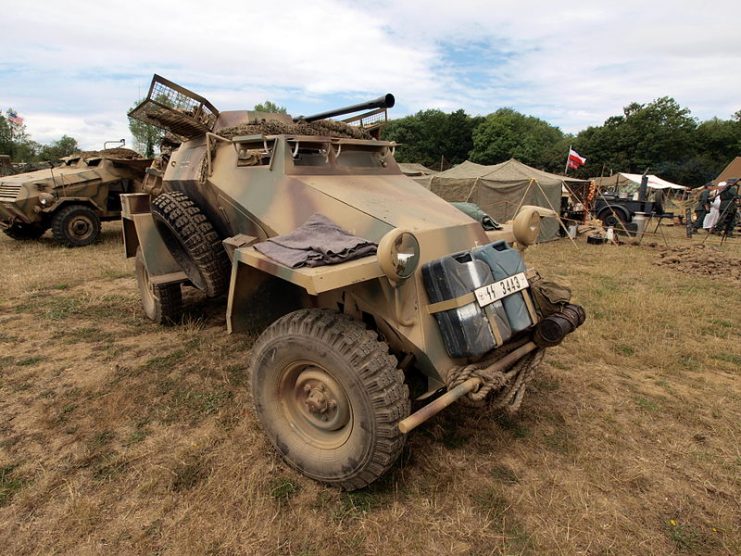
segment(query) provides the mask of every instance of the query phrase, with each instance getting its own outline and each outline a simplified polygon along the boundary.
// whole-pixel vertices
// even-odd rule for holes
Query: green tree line
[[[510,108],[502,108],[487,116],[469,116],[462,110],[446,113],[439,110],[425,110],[411,116],[390,121],[383,130],[382,137],[403,144],[396,152],[399,162],[418,162],[433,169],[457,164],[467,159],[480,164],[495,164],[513,158],[546,171],[563,173],[569,146],[587,158],[587,164],[571,174],[583,178],[618,172],[642,173],[645,169],[668,180],[689,185],[699,185],[715,177],[730,160],[741,153],[741,110],[727,120],[716,118],[701,122],[692,116],[690,110],[679,105],[673,98],[663,97],[646,104],[632,103],[625,107],[622,114],[610,117],[602,125],[589,127],[574,135],[563,133],[560,129],[541,119],[523,114]]]
[[[418,162],[436,170],[468,160],[482,164],[496,164],[514,157],[527,164],[552,172],[563,172],[569,145],[587,158],[587,164],[573,173],[578,177],[591,177],[618,171],[641,173],[648,167],[652,173],[682,184],[697,185],[714,178],[732,158],[741,154],[741,110],[727,120],[716,118],[701,122],[671,97],[663,97],[646,104],[632,103],[625,107],[622,114],[609,117],[602,125],[589,127],[574,135],[563,133],[560,129],[541,119],[523,114],[511,108],[502,108],[486,116],[470,116],[462,109],[448,113],[433,109],[390,121],[383,131],[383,138],[401,143],[396,158],[402,162]],[[57,159],[79,150],[76,139],[65,135],[45,146],[32,140],[14,110],[0,111],[0,154],[8,154],[15,163]],[[145,155],[152,156],[163,131],[130,119],[130,128],[137,148]],[[257,110],[285,112],[285,108],[268,101],[255,106]]]
[[[15,110],[8,108],[4,114],[0,111],[0,154],[10,156],[13,162],[33,162],[54,160],[71,154],[79,150],[77,142],[74,138],[64,135],[59,139],[47,145],[43,145],[33,141],[27,132],[25,124],[18,116]]]

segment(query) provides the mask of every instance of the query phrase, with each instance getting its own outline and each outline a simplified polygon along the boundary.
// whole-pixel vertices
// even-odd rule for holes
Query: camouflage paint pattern
[[[48,227],[52,216],[58,209],[69,203],[82,203],[94,208],[102,220],[117,219],[120,215],[119,194],[139,190],[145,169],[152,163],[149,159],[116,159],[103,156],[88,158],[73,156],[62,159],[60,166],[0,178],[0,227],[6,228],[16,224],[37,224]]]
[[[431,304],[423,285],[421,268],[426,262],[502,239],[512,243],[514,238],[511,224],[498,231],[486,233],[479,223],[403,174],[393,157],[395,143],[324,136],[276,135],[237,136],[230,139],[219,136],[220,129],[274,119],[285,121],[286,115],[234,111],[220,113],[211,131],[186,139],[171,153],[159,183],[152,187],[157,191],[183,191],[199,205],[223,237],[233,263],[227,313],[229,332],[240,331],[247,320],[241,317],[250,309],[250,298],[261,282],[274,276],[297,285],[305,292],[303,304],[308,307],[325,307],[344,312],[357,319],[370,316],[396,355],[413,354],[416,366],[428,377],[428,392],[444,386],[448,370],[461,363],[448,357],[436,320],[426,309]],[[352,234],[378,243],[390,231],[401,228],[414,234],[420,246],[420,259],[415,273],[406,280],[394,282],[383,273],[376,256],[332,266],[292,269],[279,264],[256,252],[252,243],[293,231],[315,213],[321,213]],[[126,248],[130,257],[137,249],[133,243]],[[158,252],[161,244],[143,249]]]

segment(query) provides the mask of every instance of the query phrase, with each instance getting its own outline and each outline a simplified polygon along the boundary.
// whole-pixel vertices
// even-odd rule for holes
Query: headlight
[[[420,255],[420,249],[418,241],[411,232],[401,229],[395,229],[388,233],[381,239],[378,249],[378,257],[381,268],[393,284],[411,277],[418,267]]]
[[[43,207],[47,207],[52,205],[53,204],[55,199],[54,196],[48,193],[43,193],[39,194],[39,202]]]

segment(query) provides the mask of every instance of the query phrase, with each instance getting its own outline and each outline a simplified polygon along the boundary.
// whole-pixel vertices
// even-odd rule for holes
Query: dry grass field
[[[740,280],[728,274],[699,275],[703,265],[657,266],[664,243],[661,235],[646,238],[642,246],[596,246],[559,241],[529,250],[528,260],[548,276],[566,280],[588,312],[588,322],[560,346],[549,351],[518,416],[489,415],[455,405],[410,435],[404,457],[386,478],[366,490],[349,494],[316,484],[287,468],[272,452],[251,411],[245,376],[254,337],[225,335],[224,302],[208,303],[194,294],[185,324],[165,329],[147,321],[139,307],[132,262],[123,260],[118,223],[106,224],[101,244],[74,250],[56,247],[48,237],[37,243],[19,243],[0,236],[0,546],[5,554],[543,554],[741,554],[741,344],[738,337],[741,309]],[[719,239],[711,236],[704,251],[713,260],[741,259],[741,238],[728,241],[719,251]],[[681,229],[664,228],[672,247],[687,245]]]

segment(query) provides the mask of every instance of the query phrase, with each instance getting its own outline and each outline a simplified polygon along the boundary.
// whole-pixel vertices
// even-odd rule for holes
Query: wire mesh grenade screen
[[[199,114],[201,119],[206,123],[211,124],[215,120],[215,116],[211,110],[199,100],[194,99],[187,95],[161,82],[155,82],[150,98],[157,103],[177,110],[189,115]]]
[[[212,129],[218,116],[218,111],[202,98],[155,75],[149,95],[145,101],[128,115],[133,118],[166,130],[183,139],[192,138]]]
[[[356,127],[372,128],[376,126],[386,122],[386,113],[379,113],[377,114],[371,114],[366,116],[351,118],[343,121],[351,126]]]
[[[184,111],[193,110],[201,103],[172,88],[162,83],[156,82],[151,95],[151,99],[159,103],[175,109]]]

